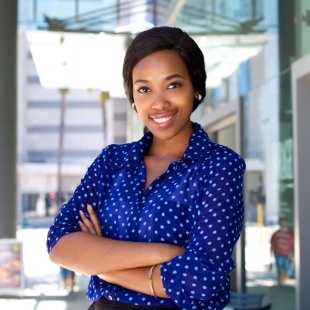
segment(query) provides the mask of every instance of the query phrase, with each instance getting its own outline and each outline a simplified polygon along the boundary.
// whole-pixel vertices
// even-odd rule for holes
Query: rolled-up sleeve
[[[243,191],[242,187],[245,164],[242,158],[232,152],[220,157],[216,151],[209,161],[210,166],[206,166],[204,187],[199,198],[196,203],[197,215],[191,231],[188,245],[184,254],[168,262],[161,265],[161,275],[165,291],[170,298],[182,309],[222,309],[229,301],[230,279],[230,272],[234,269],[235,264],[231,257],[235,245],[240,235],[243,224]]]
[[[78,221],[82,219],[79,214],[79,210],[82,210],[86,215],[87,211],[86,208],[88,204],[92,205],[95,209],[97,208],[98,200],[100,189],[99,177],[102,172],[101,156],[98,156],[96,159],[88,169],[85,175],[82,179],[80,185],[76,189],[69,201],[64,204],[61,208],[58,214],[55,218],[54,222],[51,226],[48,232],[47,241],[47,249],[49,253],[59,239],[65,235],[73,232],[80,231],[80,226],[79,228]]]

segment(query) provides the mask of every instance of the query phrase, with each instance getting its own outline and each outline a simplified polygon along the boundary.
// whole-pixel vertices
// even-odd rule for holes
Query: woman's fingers
[[[96,214],[91,205],[87,205],[87,209],[90,217],[90,219],[95,228],[96,232],[96,233],[98,236],[102,236],[102,232],[101,228],[100,223]]]
[[[97,216],[91,205],[87,205],[87,210],[89,215],[89,219],[81,210],[79,211],[82,221],[79,221],[79,224],[82,231],[85,232],[91,233],[100,236],[102,236],[102,232],[100,224]]]
[[[80,210],[79,212],[82,219],[82,222],[79,223],[81,228],[83,232],[89,232],[93,234],[97,234],[96,229],[94,225],[89,218],[87,218],[85,214]]]
[[[81,221],[78,221],[78,223],[82,231],[85,232],[89,233],[90,232],[86,225]]]

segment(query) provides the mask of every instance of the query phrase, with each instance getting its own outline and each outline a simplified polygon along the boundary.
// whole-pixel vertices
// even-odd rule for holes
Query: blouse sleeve
[[[230,278],[230,272],[234,269],[235,264],[231,257],[235,245],[240,235],[243,224],[243,191],[242,187],[245,164],[242,158],[230,150],[229,156],[221,157],[216,151],[205,168],[204,185],[201,191],[199,202],[197,199],[198,209],[197,218],[190,233],[189,243],[183,255],[161,265],[161,275],[165,291],[170,298],[182,309],[220,309],[229,302]]]
[[[85,175],[82,179],[81,182],[68,202],[63,205],[50,228],[48,232],[47,239],[47,249],[49,253],[59,239],[63,236],[72,232],[80,231],[80,228],[77,221],[81,220],[79,213],[79,210],[82,210],[86,215],[87,213],[86,208],[88,204],[92,205],[96,210],[98,203],[98,192],[102,192],[99,189],[100,184],[99,180],[102,175],[102,159],[104,152],[100,155],[99,155],[88,169]]]

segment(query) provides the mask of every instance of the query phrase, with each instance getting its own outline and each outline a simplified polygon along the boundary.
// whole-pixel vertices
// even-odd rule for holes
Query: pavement
[[[35,229],[22,229],[17,232],[17,240],[22,241],[23,249],[23,267],[24,273],[23,284],[20,289],[9,290],[0,287],[0,309],[46,310],[87,310],[91,303],[87,299],[85,295],[89,277],[80,274],[76,274],[75,286],[73,292],[69,292],[59,286],[58,277],[59,271],[59,267],[50,261],[45,246],[46,242],[47,228],[37,228]]]
[[[86,299],[85,295],[86,283],[82,276],[77,276],[77,280],[75,288],[73,292],[69,293],[65,289],[60,289],[56,283],[56,279],[50,279],[41,278],[40,281],[33,280],[27,281],[26,288],[21,294],[11,295],[4,295],[0,296],[0,309],[12,309],[35,310],[87,310],[91,303]]]
[[[76,280],[74,291],[70,293],[59,287],[58,279],[59,267],[54,264],[49,260],[45,245],[48,228],[29,228],[17,230],[17,239],[22,242],[23,248],[23,263],[24,285],[20,290],[12,292],[6,291],[0,287],[0,309],[47,310],[87,310],[91,303],[87,299],[85,295],[89,279],[89,277],[80,274],[76,274]],[[247,284],[248,292],[264,292],[264,303],[272,302],[272,310],[295,310],[295,279],[289,280],[286,285],[282,286],[277,285],[275,269],[269,270],[270,261],[269,248],[268,242],[271,231],[259,231],[252,227],[247,232],[249,240],[246,250],[247,263],[246,267],[247,271]]]

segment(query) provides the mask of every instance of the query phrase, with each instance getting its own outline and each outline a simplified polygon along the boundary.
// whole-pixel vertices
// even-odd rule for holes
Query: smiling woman
[[[208,309],[221,310],[228,304],[230,297],[230,272],[236,267],[231,256],[241,231],[243,222],[243,202],[242,187],[245,164],[240,156],[227,147],[212,142],[199,124],[191,122],[191,114],[203,100],[206,94],[206,74],[203,54],[193,39],[180,29],[169,27],[155,27],[137,35],[127,50],[123,67],[124,86],[130,104],[149,130],[139,141],[120,145],[110,145],[96,158],[70,200],[64,204],[49,231],[47,244],[51,260],[57,264],[75,271],[92,275],[86,295],[93,303],[90,309]]]

